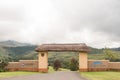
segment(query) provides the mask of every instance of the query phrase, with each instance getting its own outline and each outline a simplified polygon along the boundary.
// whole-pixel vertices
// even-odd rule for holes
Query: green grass
[[[80,72],[80,73],[82,76],[91,80],[120,80],[120,72]],[[33,74],[39,74],[39,72],[25,72],[21,71],[18,71],[14,72],[1,72],[0,74],[0,78],[4,78],[16,76],[30,75]],[[49,73],[53,72],[57,72],[55,71],[54,70],[52,67],[49,67]],[[62,68],[59,70],[64,71],[70,71],[67,69],[62,69]]]
[[[49,73],[53,72],[57,72],[52,68],[54,67],[49,66],[49,72],[48,70]],[[71,71],[68,69],[60,68],[59,71]]]
[[[15,72],[0,72],[0,78],[3,78],[16,76],[29,75],[34,74],[38,74],[38,72],[27,72],[21,71],[17,71]]]
[[[49,68],[48,72],[51,73],[51,72],[55,72],[53,68],[54,67],[49,66]]]
[[[91,80],[120,80],[120,72],[80,72],[81,75]]]
[[[41,72],[30,72],[20,71],[17,71],[13,72],[0,72],[0,78],[5,78],[9,77],[18,76],[28,75],[35,74],[39,74]],[[57,71],[54,71],[53,67],[49,66],[49,71],[48,72],[50,73],[55,72]],[[66,69],[60,68],[60,71],[68,71],[68,69]]]

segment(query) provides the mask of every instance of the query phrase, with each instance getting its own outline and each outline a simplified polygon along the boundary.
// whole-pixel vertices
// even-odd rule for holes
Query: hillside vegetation
[[[30,60],[37,59],[38,55],[37,51],[36,53],[35,50],[35,49],[37,46],[26,43],[22,43],[14,41],[5,41],[7,42],[3,41],[5,42],[0,42],[0,60],[7,59],[9,59],[9,61],[17,61],[23,59],[25,60],[28,59]],[[49,52],[48,59],[49,57],[49,65],[52,65],[53,64],[53,60],[54,61],[57,59],[61,61],[64,67],[67,66],[68,62],[69,63],[72,58],[74,58],[78,60],[78,52]],[[103,50],[105,49],[100,49],[89,47],[91,50],[92,51],[88,53],[88,58],[91,59],[105,59],[105,57],[103,53],[104,53]],[[120,48],[112,48],[111,50],[115,51],[116,52],[120,53]],[[66,65],[64,65],[65,63]],[[120,54],[119,55],[120,57]]]

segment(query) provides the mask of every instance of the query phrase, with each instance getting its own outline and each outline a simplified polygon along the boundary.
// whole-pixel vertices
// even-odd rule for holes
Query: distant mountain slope
[[[100,49],[89,47],[90,48],[90,52],[88,53],[93,54],[99,54],[103,53],[103,49]]]
[[[110,48],[115,51],[120,51],[120,47],[118,48]]]
[[[35,53],[35,48],[37,47],[36,45],[32,45],[27,43],[21,43],[16,41],[8,40],[9,41],[4,41],[0,42],[0,59],[2,59],[6,57],[6,58],[10,57],[12,61],[17,61],[23,59],[37,59],[38,55],[36,51]],[[78,56],[76,55],[79,55],[75,52],[50,52],[49,55],[49,61],[53,61],[55,59],[61,59],[62,61],[64,60],[68,60],[72,58],[73,57],[77,58],[78,60]],[[93,59],[96,57],[94,56],[100,57],[102,56],[100,55],[105,56],[102,54],[104,49],[100,49],[89,47],[91,50],[89,53],[89,59]],[[112,48],[110,49],[116,51],[120,52],[120,47],[118,48]],[[99,59],[98,57],[97,59]]]
[[[24,56],[29,55],[31,56],[27,56],[26,59],[31,59],[29,58],[34,59],[30,57],[35,57],[29,54],[35,54],[35,50],[36,46],[19,46],[17,47],[5,47],[5,49],[10,53],[8,54],[14,58],[12,59],[17,59],[15,58],[21,59],[25,59]]]
[[[9,41],[1,41],[0,44],[0,59],[6,58],[10,57],[12,61],[13,60],[16,61],[20,59],[32,59],[35,57],[33,55],[35,55],[35,51],[34,51],[36,47],[35,45],[32,45],[28,43],[23,43],[11,40],[7,40]],[[24,56],[25,56],[28,55],[30,56],[28,56],[24,58]],[[30,55],[31,53],[32,55]]]
[[[9,53],[7,50],[0,46],[0,61],[3,60],[5,60],[7,57],[7,59],[10,58]]]
[[[0,46],[8,47],[12,47],[23,46],[30,46],[32,44],[25,43],[21,43],[16,41],[10,40],[6,41],[2,41],[0,42]]]

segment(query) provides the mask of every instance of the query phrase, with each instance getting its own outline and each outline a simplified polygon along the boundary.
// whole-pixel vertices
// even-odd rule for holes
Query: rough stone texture
[[[79,68],[81,72],[86,72],[88,69],[88,62],[87,53],[83,52],[85,53],[81,52],[79,54]]]
[[[84,64],[86,60],[82,57],[78,59],[83,59],[85,60],[80,60],[80,65],[79,64],[80,69],[79,67],[80,72],[89,71],[106,71],[111,70],[120,71],[120,62],[109,62],[109,60],[89,60],[87,61],[88,65],[88,68],[83,68],[87,65]],[[38,65],[38,60],[21,60],[18,62],[9,62],[8,66],[6,68],[10,71],[29,71],[44,72],[48,72],[48,67],[47,65],[48,63],[46,59],[46,63],[43,67],[43,64],[39,69],[38,67],[39,63]],[[80,66],[81,64],[83,66]]]
[[[39,73],[40,72],[48,72],[48,53],[46,52],[39,52],[38,58],[39,56],[38,61],[39,66],[38,64]],[[43,54],[45,55],[42,55]]]
[[[9,62],[9,63],[6,68],[10,71],[38,71],[38,60],[19,60],[19,62]]]
[[[80,68],[79,71],[82,72],[87,72],[88,70],[88,68]]]
[[[1,80],[89,80],[87,79],[86,79],[82,77],[81,77],[79,72],[75,72],[67,71],[66,72],[62,71],[60,72],[51,73],[43,74],[39,74],[24,76],[15,77],[0,79]]]
[[[120,62],[109,62],[109,69],[114,70],[120,70]]]
[[[37,70],[40,72],[47,73],[48,71],[48,69],[46,68],[41,68]]]
[[[88,71],[105,71],[109,70],[108,66],[109,64],[109,60],[88,60]]]
[[[18,71],[20,66],[19,62],[9,62],[7,66],[6,65],[7,70],[12,71]]]

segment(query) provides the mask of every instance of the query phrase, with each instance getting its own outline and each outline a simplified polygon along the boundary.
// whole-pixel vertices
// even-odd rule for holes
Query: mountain
[[[11,40],[7,40],[9,41],[1,41],[0,44],[0,59],[10,58],[12,60],[16,61],[20,59],[33,59],[34,57],[32,56],[36,55],[36,54],[34,50],[35,50],[36,46],[28,43],[23,43]],[[28,56],[26,58],[26,55],[30,55]]]
[[[36,54],[35,50],[36,46],[19,46],[17,47],[4,47],[4,49],[6,49],[9,54],[10,57],[11,55],[13,60],[26,59],[34,59],[36,55]],[[26,55],[30,55],[28,56],[26,58]]]
[[[116,48],[111,48],[111,50],[118,51],[120,51],[120,47]]]
[[[90,48],[89,46],[90,50],[89,54],[99,54],[103,53],[103,50],[105,49],[99,49],[91,47]]]
[[[38,55],[36,51],[35,53],[35,48],[38,46],[27,43],[23,43],[15,41],[9,40],[7,41],[1,41],[0,44],[0,59],[10,58],[10,61],[17,61],[23,59],[37,59]],[[74,57],[74,58],[78,59],[78,54],[75,52],[50,52],[48,56],[50,62],[52,63],[55,59],[59,59],[63,61],[64,60],[69,60]],[[104,49],[100,49],[89,47],[91,50],[88,54],[88,58],[91,59],[104,59],[104,55],[102,54]],[[118,48],[112,48],[110,49],[116,51],[120,52],[120,47]]]
[[[9,57],[7,50],[2,47],[0,47],[0,60],[4,60],[4,59]]]
[[[23,46],[30,46],[32,44],[26,43],[21,43],[16,41],[10,40],[6,40],[8,41],[2,41],[0,42],[0,46],[8,47],[12,47]]]

